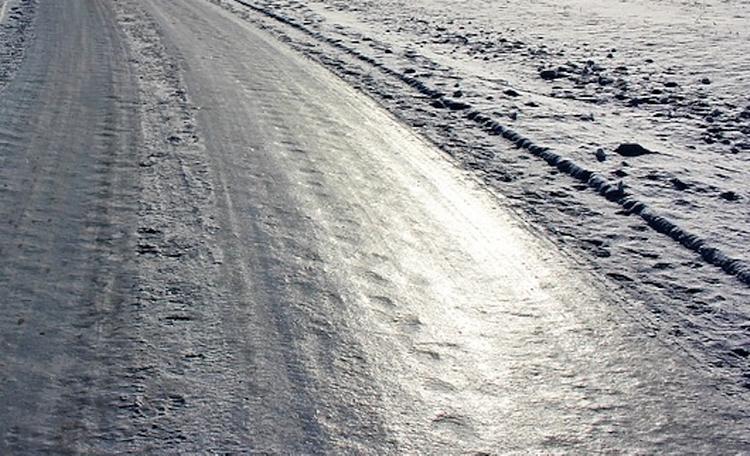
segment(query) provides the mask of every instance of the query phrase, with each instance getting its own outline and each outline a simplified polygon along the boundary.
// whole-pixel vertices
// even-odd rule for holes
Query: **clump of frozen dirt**
[[[741,385],[750,386],[750,369],[740,349],[750,335],[746,303],[750,294],[741,281],[750,255],[747,207],[740,203],[750,195],[743,142],[748,133],[742,87],[748,70],[745,31],[740,27],[747,4],[702,6],[724,22],[703,21],[696,28],[688,23],[698,5],[658,2],[660,22],[639,24],[648,4],[635,0],[618,4],[620,9],[636,8],[623,18],[614,10],[595,5],[523,4],[516,2],[472,2],[458,6],[453,2],[356,1],[352,2],[264,0],[252,2],[214,0],[273,33],[379,100],[382,104],[488,183],[527,219],[544,228],[564,249],[583,253],[601,271],[643,303],[645,318],[658,335],[686,348],[711,371],[732,373]],[[682,40],[703,41],[712,49],[727,40],[736,44],[725,59],[712,58],[707,52],[672,45],[677,36]],[[724,125],[732,134],[728,142],[702,140],[701,122]],[[653,100],[664,93],[659,102],[630,102],[631,98]],[[715,106],[722,106],[728,117],[720,117]]]

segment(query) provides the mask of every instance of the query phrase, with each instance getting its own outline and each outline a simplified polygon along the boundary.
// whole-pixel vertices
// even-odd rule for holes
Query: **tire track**
[[[0,7],[0,94],[13,77],[18,68],[33,37],[33,22],[37,6],[37,0],[7,0]]]
[[[85,452],[89,446],[118,436],[118,408],[102,406],[117,396],[122,366],[130,355],[128,333],[122,329],[128,320],[128,294],[132,286],[131,233],[127,227],[135,212],[137,191],[133,177],[132,153],[136,142],[134,131],[134,85],[123,57],[124,50],[102,2],[75,3],[48,2],[39,5],[35,28],[41,36],[34,40],[16,76],[5,89],[0,107],[0,183],[0,207],[3,223],[0,232],[0,303],[2,307],[1,367],[4,373],[0,398],[0,453]]]

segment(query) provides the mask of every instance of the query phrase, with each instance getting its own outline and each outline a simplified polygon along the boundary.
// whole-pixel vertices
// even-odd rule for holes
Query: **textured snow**
[[[644,305],[640,317],[655,333],[687,349],[710,370],[733,372],[740,384],[750,384],[746,345],[750,331],[746,305],[750,296],[743,279],[750,254],[748,219],[750,132],[748,2],[586,1],[539,2],[501,1],[313,1],[261,0],[248,3],[250,10],[228,0],[217,1],[269,29],[371,95],[470,170],[477,173],[528,220],[553,236],[562,248],[583,257]],[[636,143],[655,153],[626,157],[616,152],[621,144]]]

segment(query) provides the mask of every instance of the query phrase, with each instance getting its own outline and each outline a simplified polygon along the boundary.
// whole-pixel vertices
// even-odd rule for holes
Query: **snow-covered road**
[[[37,2],[33,39],[0,101],[0,454],[61,453],[100,454],[300,454],[733,453],[750,449],[748,402],[678,346],[657,336],[641,307],[515,216],[500,198],[356,89],[234,13],[205,0],[93,0],[85,2]]]

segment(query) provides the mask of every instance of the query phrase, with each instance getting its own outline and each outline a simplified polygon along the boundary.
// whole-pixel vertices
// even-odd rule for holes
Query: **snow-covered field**
[[[734,257],[749,258],[748,226],[748,159],[750,148],[750,2],[593,1],[589,0],[543,1],[395,1],[307,2],[309,12],[291,2],[289,7],[328,34],[335,34],[372,56],[404,69],[412,68],[442,90],[460,89],[462,99],[483,110],[497,113],[503,121],[539,143],[555,149],[579,163],[622,182],[651,205],[687,228],[709,238]],[[660,154],[625,160],[611,153],[620,143],[636,142]],[[609,156],[601,163],[594,156],[599,147]]]
[[[563,248],[583,257],[628,291],[644,312],[639,317],[654,335],[682,345],[710,369],[733,372],[740,384],[750,385],[750,319],[747,262],[750,258],[750,96],[750,1],[624,1],[415,0],[323,0],[299,2],[291,0],[215,1],[270,30],[365,91],[456,159],[460,165],[481,177],[526,220],[552,234]],[[617,147],[632,143],[645,147],[646,151]],[[549,155],[568,157],[571,165]],[[592,186],[589,172],[598,176]]]

